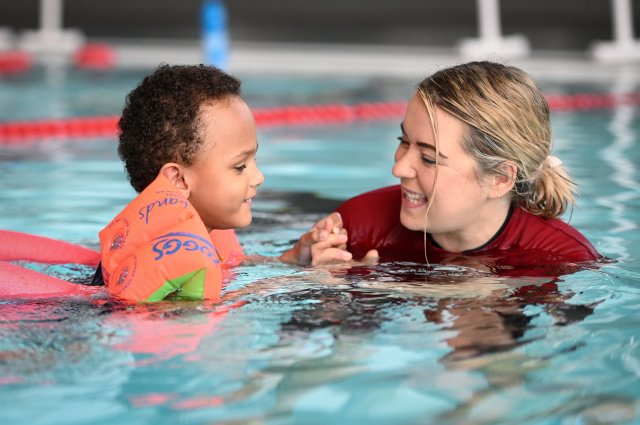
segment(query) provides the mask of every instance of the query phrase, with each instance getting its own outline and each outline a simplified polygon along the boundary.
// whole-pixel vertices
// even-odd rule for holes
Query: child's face
[[[255,120],[247,104],[239,97],[234,96],[214,104],[201,107],[200,116],[200,133],[204,140],[204,144],[193,165],[185,169],[185,178],[189,179],[190,192],[189,199],[203,221],[208,230],[238,228],[248,226],[252,219],[251,209],[252,199],[256,194],[258,186],[263,183],[264,177],[256,165],[255,157],[258,146],[257,141]]]

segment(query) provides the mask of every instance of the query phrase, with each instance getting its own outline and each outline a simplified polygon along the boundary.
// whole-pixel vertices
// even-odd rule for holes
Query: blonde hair
[[[479,175],[504,174],[500,165],[506,161],[514,163],[518,169],[512,195],[512,202],[535,215],[551,219],[560,215],[575,201],[576,185],[561,166],[548,159],[552,148],[549,107],[545,98],[527,74],[518,68],[490,62],[472,62],[441,70],[421,82],[418,88],[434,125],[434,133],[438,141],[433,108],[439,107],[468,125],[468,132],[462,143],[463,149],[475,159]]]

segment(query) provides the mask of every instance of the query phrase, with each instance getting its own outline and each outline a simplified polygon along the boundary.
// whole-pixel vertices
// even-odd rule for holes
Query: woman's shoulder
[[[553,218],[549,219],[534,215],[520,208],[516,208],[508,225],[498,242],[505,247],[518,247],[526,250],[542,252],[559,259],[574,261],[590,261],[602,258],[591,243],[585,236],[572,226],[559,218]]]

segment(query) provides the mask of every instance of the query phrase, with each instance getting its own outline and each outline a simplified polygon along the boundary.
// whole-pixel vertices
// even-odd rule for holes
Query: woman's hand
[[[308,232],[302,235],[297,243],[289,250],[284,253],[279,257],[281,261],[292,264],[317,266],[318,265],[334,262],[349,261],[352,259],[352,254],[346,250],[346,243],[348,239],[348,235],[346,229],[344,229],[342,219],[339,213],[335,212],[318,221]]]

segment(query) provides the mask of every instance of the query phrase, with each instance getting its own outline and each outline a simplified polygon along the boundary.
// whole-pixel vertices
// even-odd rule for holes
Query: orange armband
[[[220,230],[216,229],[209,233],[211,239],[217,250],[218,256],[221,261],[223,269],[235,266],[241,263],[244,256],[244,252],[234,229],[230,229]]]
[[[203,223],[194,208],[182,194],[178,192],[164,176],[160,175],[99,233],[101,249],[103,278],[111,295],[130,301],[157,301],[165,299],[203,299],[219,301],[221,296],[222,275],[219,255]]]

